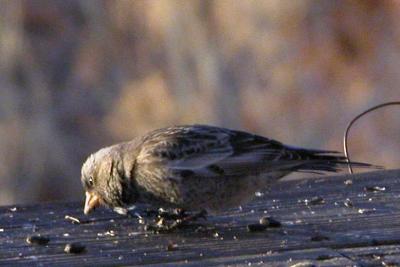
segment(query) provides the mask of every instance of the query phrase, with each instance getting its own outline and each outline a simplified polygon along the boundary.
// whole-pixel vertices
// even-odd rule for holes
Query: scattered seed
[[[324,198],[323,198],[320,196],[316,196],[314,197],[310,200],[310,204],[313,205],[315,205],[324,204],[325,202]]]
[[[349,208],[355,207],[354,206],[352,202],[348,197],[344,202],[344,205]]]
[[[108,231],[103,234],[106,236],[113,236],[111,237],[115,236],[115,232],[112,230]]]
[[[132,215],[129,211],[128,209],[121,207],[115,207],[114,206],[113,211],[121,215],[127,216],[131,216]]]
[[[175,208],[173,211],[173,213],[180,216],[184,216],[186,215],[186,211],[183,209],[179,208]]]
[[[160,227],[165,226],[166,222],[166,220],[162,217],[157,221],[156,225]]]
[[[248,224],[247,227],[248,232],[258,232],[266,230],[267,226],[268,225],[258,224]]]
[[[325,202],[325,201],[322,197],[318,196],[316,196],[309,199],[305,199],[304,202],[306,205],[315,205],[324,204]]]
[[[369,192],[381,192],[386,190],[386,187],[382,186],[366,186],[365,188],[364,186],[364,191]]]
[[[43,246],[48,244],[50,240],[48,237],[46,237],[38,235],[33,235],[35,236],[28,236],[26,239],[26,241],[28,244],[43,245]]]
[[[258,192],[255,192],[255,196],[257,197],[261,197],[265,195],[264,194],[263,192],[256,191]]]
[[[172,242],[168,244],[166,248],[167,251],[173,251],[177,250],[178,246],[176,243],[172,243]]]
[[[160,219],[171,220],[175,220],[182,219],[186,216],[186,212],[182,209],[177,208],[173,210],[171,211],[173,212],[168,212],[168,211],[161,208],[158,211],[157,217]]]
[[[259,221],[259,224],[263,225],[267,227],[271,227],[273,228],[277,227],[281,227],[281,223],[273,218],[268,216],[266,216],[262,217]]]
[[[360,208],[359,210],[358,208],[358,213],[363,214],[369,214],[374,212],[376,210],[374,209],[366,209]]]
[[[384,254],[373,254],[371,255],[372,259],[377,260],[379,260],[384,257]]]
[[[316,235],[311,237],[310,240],[314,242],[317,242],[329,240],[329,237],[322,235],[318,234]]]
[[[353,184],[353,181],[350,179],[346,180],[345,179],[344,184],[347,186],[349,186]]]
[[[64,252],[74,254],[78,254],[83,253],[86,249],[86,247],[80,243],[75,242],[73,243],[69,243],[65,245]]]
[[[69,220],[74,224],[79,224],[82,222],[77,218],[72,216],[66,215],[65,214],[65,219],[68,220]]]
[[[112,237],[116,235],[116,233],[112,230],[108,231],[107,231],[103,233],[97,233],[97,236],[101,237],[106,236],[110,236]]]

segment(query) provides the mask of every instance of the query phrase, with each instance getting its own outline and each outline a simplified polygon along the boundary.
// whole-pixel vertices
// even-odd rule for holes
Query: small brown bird
[[[83,165],[81,180],[87,196],[83,213],[87,214],[101,204],[114,208],[126,208],[136,203],[145,203],[163,207],[177,207],[189,210],[200,210],[217,211],[242,204],[251,199],[255,192],[265,189],[270,185],[291,172],[335,172],[347,166],[346,158],[338,152],[297,148],[285,145],[275,140],[245,132],[204,125],[194,125],[190,126],[176,126],[153,131],[140,138],[101,149],[90,156]],[[355,167],[371,167],[371,165],[363,163],[352,163]]]

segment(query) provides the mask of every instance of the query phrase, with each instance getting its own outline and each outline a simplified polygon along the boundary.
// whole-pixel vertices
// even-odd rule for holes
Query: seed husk
[[[43,246],[48,244],[50,240],[48,237],[46,237],[38,235],[34,235],[32,236],[28,236],[26,239],[26,241],[28,244],[41,245]]]
[[[65,245],[64,252],[74,254],[78,254],[83,253],[86,249],[86,247],[80,243],[76,242],[72,243],[69,243]]]

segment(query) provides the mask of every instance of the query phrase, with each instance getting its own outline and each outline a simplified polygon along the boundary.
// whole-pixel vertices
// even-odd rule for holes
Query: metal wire
[[[394,101],[392,102],[388,102],[380,104],[376,106],[372,107],[356,116],[356,117],[352,119],[346,128],[343,140],[344,152],[348,166],[348,167],[350,174],[353,174],[353,170],[351,164],[349,151],[348,153],[348,146],[347,144],[348,136],[350,129],[355,122],[360,118],[366,114],[377,109],[387,106],[392,105],[400,105],[400,101]]]

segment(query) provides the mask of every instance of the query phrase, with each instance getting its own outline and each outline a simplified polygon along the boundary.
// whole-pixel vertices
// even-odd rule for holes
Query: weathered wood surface
[[[168,266],[187,265],[192,266],[223,265],[313,266],[396,266],[400,266],[400,170],[393,170],[350,176],[329,176],[298,181],[289,181],[279,183],[267,193],[240,209],[233,209],[217,216],[209,216],[206,224],[211,229],[200,232],[188,229],[166,234],[156,234],[144,231],[137,219],[125,217],[104,209],[98,209],[90,216],[83,216],[82,211],[82,203],[67,203],[4,207],[0,208],[0,265],[10,266],[27,265],[33,266],[138,265],[148,264]],[[250,223],[255,223],[266,214],[282,222],[282,228],[272,228],[262,232],[249,233],[245,227]],[[86,248],[86,252],[81,254],[67,254],[63,251],[66,243],[80,241]],[[51,238],[47,246],[31,245],[26,243],[26,237],[33,234],[40,234]],[[304,200],[320,195],[326,203],[307,206]],[[64,215],[68,215],[91,221],[85,224],[72,224]],[[372,192],[364,188],[378,186],[384,191]],[[178,246],[171,252],[166,249],[170,242]],[[352,179],[353,185],[344,185],[346,179]],[[353,207],[344,204],[347,198],[352,202]]]

